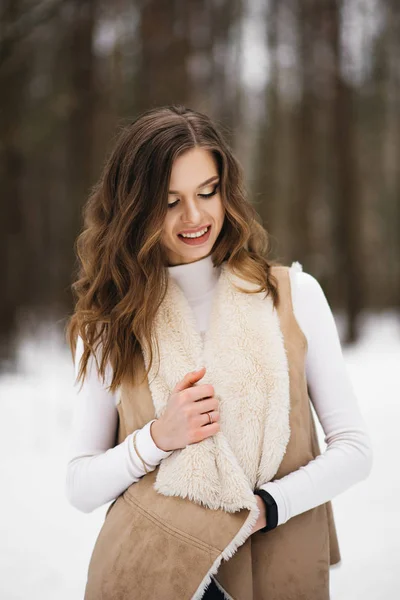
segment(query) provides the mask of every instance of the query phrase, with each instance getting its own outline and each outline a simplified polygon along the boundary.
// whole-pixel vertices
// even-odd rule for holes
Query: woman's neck
[[[179,285],[189,302],[195,302],[203,298],[212,291],[219,278],[220,273],[220,269],[213,266],[211,254],[201,259],[191,263],[169,266],[168,268],[169,276]]]

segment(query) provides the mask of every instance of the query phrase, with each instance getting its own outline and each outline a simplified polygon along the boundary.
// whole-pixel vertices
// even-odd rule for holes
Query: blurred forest
[[[128,0],[0,0],[0,190],[0,258],[2,266],[2,292],[0,296],[0,363],[11,368],[18,330],[49,318],[61,328],[72,309],[71,285],[76,268],[74,243],[82,225],[82,208],[119,128],[150,107],[178,103],[209,114],[221,127],[245,170],[248,193],[272,239],[272,256],[287,264],[296,259],[321,283],[333,309],[343,310],[347,318],[345,341],[356,341],[362,311],[398,309],[400,298],[400,3],[393,0]]]

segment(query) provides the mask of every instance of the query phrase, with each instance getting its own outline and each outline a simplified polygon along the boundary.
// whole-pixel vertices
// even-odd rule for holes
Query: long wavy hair
[[[149,373],[153,357],[150,345],[154,343],[151,325],[167,290],[168,275],[166,255],[160,241],[167,205],[169,183],[173,162],[181,154],[196,147],[210,151],[216,161],[220,182],[221,199],[225,208],[225,220],[210,255],[216,268],[226,261],[236,274],[259,285],[257,292],[271,293],[275,308],[279,303],[277,281],[269,270],[273,263],[268,260],[269,238],[256,211],[246,197],[242,168],[216,125],[208,116],[180,105],[149,109],[120,131],[110,155],[106,161],[99,180],[92,189],[83,211],[84,224],[74,246],[78,261],[77,276],[71,287],[76,302],[74,311],[66,323],[66,336],[74,361],[78,336],[82,337],[83,349],[77,381],[84,381],[90,356],[95,359],[98,373],[104,380],[108,361],[113,373],[109,391],[114,392],[124,379],[135,383],[143,343],[149,348],[150,364],[145,376]]]

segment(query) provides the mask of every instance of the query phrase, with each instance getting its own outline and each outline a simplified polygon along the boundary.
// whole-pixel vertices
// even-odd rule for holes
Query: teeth
[[[196,233],[190,234],[179,234],[186,238],[195,238],[200,237],[205,234],[208,230],[209,229],[207,226],[206,228]]]

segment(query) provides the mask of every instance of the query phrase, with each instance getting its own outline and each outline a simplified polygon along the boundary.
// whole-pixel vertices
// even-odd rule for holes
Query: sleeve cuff
[[[286,502],[278,483],[273,481],[272,481],[262,485],[258,487],[264,490],[270,494],[274,499],[277,505],[278,515],[278,521],[277,526],[278,526],[284,523],[288,520],[288,514]]]
[[[169,451],[164,451],[156,445],[152,437],[150,429],[151,425],[156,419],[153,419],[147,423],[138,431],[136,439],[137,448],[145,462],[153,466],[157,466],[162,460],[172,454],[173,450]]]

